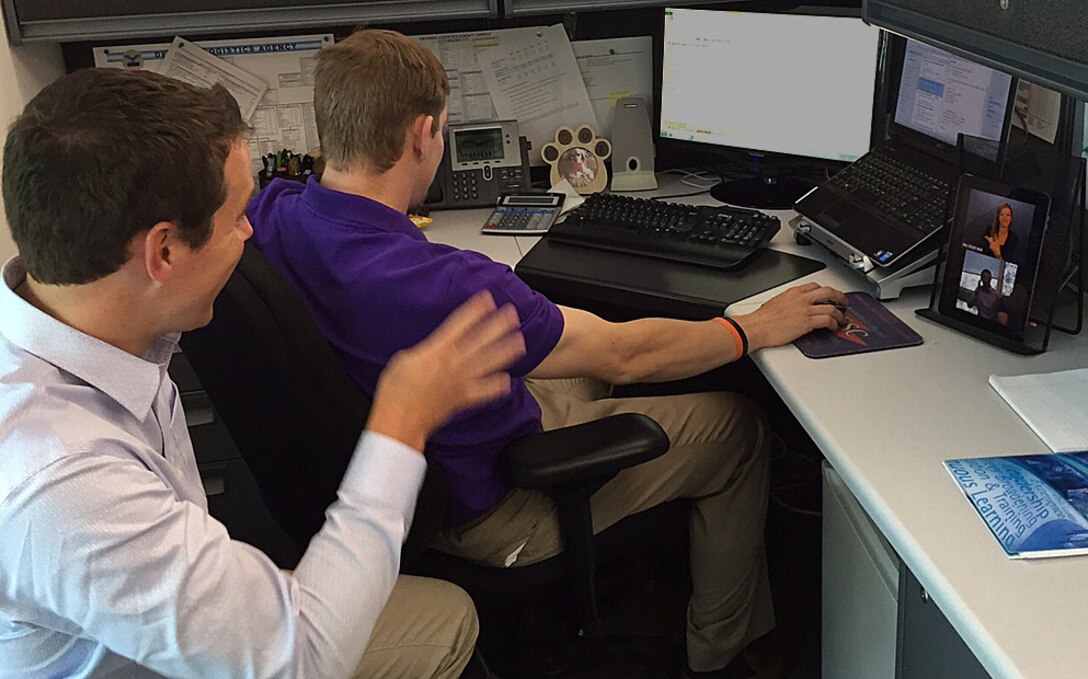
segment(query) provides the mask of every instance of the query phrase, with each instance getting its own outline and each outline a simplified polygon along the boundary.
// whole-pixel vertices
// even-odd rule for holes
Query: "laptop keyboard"
[[[912,166],[877,152],[871,152],[832,177],[828,184],[863,205],[873,208],[887,221],[911,227],[926,235],[941,227],[944,223],[947,202],[951,196],[952,186]]]

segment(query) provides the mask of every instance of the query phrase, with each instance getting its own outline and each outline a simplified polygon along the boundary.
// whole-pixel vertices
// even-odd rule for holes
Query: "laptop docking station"
[[[905,288],[932,284],[934,277],[934,265],[937,253],[936,247],[925,249],[917,255],[888,267],[876,266],[869,257],[835,237],[826,230],[815,225],[804,216],[798,215],[789,221],[789,226],[798,234],[808,239],[819,243],[843,261],[846,265],[862,274],[875,288],[875,296],[881,300],[897,299]]]

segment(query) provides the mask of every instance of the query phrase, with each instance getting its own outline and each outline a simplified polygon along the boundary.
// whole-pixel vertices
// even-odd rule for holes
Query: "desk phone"
[[[425,206],[430,209],[470,208],[493,206],[503,193],[528,192],[530,187],[529,162],[529,144],[526,138],[520,136],[517,122],[512,120],[480,123],[452,124],[447,126],[445,154],[425,200]]]
[[[510,235],[534,235],[546,233],[560,214],[565,195],[560,193],[525,193],[523,194],[509,194],[501,196],[493,212],[486,221],[482,230],[483,234]]]

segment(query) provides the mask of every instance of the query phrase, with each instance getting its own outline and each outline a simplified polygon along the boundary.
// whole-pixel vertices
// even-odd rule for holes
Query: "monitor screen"
[[[1002,135],[1012,79],[1010,75],[984,66],[934,47],[908,39],[905,51],[894,118],[896,123],[948,144],[956,145],[958,132],[998,142]]]
[[[661,116],[661,137],[760,151],[853,162],[870,149],[879,30],[863,23],[860,18],[670,8],[665,10]]]

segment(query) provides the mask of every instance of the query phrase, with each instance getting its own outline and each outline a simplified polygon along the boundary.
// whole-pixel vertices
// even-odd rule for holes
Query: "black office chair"
[[[270,513],[302,552],[323,523],[325,509],[332,503],[372,402],[348,375],[292,288],[260,252],[248,244],[238,267],[216,301],[214,319],[207,327],[183,334],[180,345],[257,480]],[[564,554],[530,566],[502,569],[481,566],[429,548],[444,523],[447,497],[436,465],[429,467],[402,558],[402,572],[437,577],[454,582],[470,593],[482,615],[481,643],[508,644],[516,626],[510,615],[541,595],[544,589],[557,583],[572,594],[570,601],[580,637],[594,640],[599,633],[595,577],[598,562],[632,557],[632,544],[642,544],[663,558],[675,556],[678,535],[686,537],[688,504],[675,502],[632,516],[594,537],[591,530],[589,496],[620,470],[662,455],[670,445],[665,432],[651,419],[641,414],[626,414],[526,437],[511,444],[502,456],[502,474],[511,486],[543,490],[556,501],[565,549]],[[675,545],[671,554],[663,545]]]

